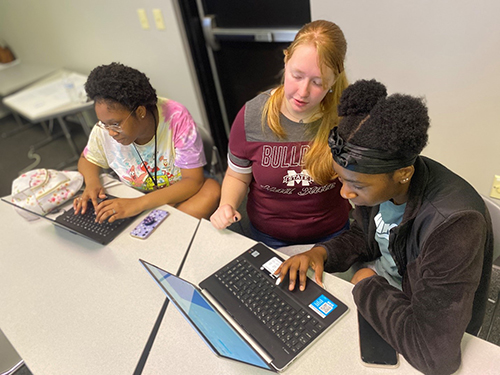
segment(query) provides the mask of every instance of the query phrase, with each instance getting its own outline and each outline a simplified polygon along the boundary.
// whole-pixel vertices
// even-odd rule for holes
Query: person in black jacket
[[[355,204],[354,217],[351,229],[325,243],[316,244],[311,250],[288,259],[276,272],[281,280],[289,271],[290,289],[294,289],[298,274],[299,288],[304,291],[308,267],[314,268],[316,282],[321,283],[322,272],[342,272],[354,266],[359,269],[352,278],[354,300],[360,312],[379,334],[416,368],[426,374],[450,374],[457,370],[461,361],[460,345],[464,332],[477,334],[483,320],[492,265],[493,237],[490,217],[481,196],[464,180],[436,161],[419,155],[427,143],[429,122],[427,109],[422,99],[400,94],[387,95],[386,87],[375,80],[355,82],[345,90],[339,103],[339,114],[342,118],[337,129],[331,132],[329,142],[333,157],[333,166],[343,184],[340,194]]]

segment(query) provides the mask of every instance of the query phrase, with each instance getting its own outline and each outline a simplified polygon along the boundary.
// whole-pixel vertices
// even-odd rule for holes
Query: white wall
[[[338,24],[344,32],[348,43],[346,70],[350,81],[375,78],[387,86],[389,93],[399,92],[426,98],[431,120],[430,138],[424,154],[441,162],[470,182],[481,193],[489,195],[494,175],[500,173],[500,50],[500,2],[496,0],[426,0],[412,1],[390,0],[311,0],[312,19],[328,19]]]
[[[181,30],[176,19],[176,2],[172,0],[88,0],[82,1],[60,0],[0,0],[0,37],[7,42],[22,61],[50,64],[87,74],[96,66],[116,61],[143,71],[150,79],[158,94],[180,102],[188,108],[196,121],[204,124],[204,110],[200,103],[195,75],[191,71],[190,61],[186,55],[188,50],[184,46]],[[160,31],[155,27],[152,11],[155,7],[162,10],[166,30]],[[141,29],[137,13],[138,7],[146,10],[150,26],[149,30]]]

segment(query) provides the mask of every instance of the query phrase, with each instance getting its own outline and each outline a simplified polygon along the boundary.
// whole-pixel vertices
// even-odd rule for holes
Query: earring
[[[409,178],[405,178],[400,182],[403,183],[407,183],[409,180]]]
[[[334,91],[331,89],[330,88],[328,92],[331,93]]]

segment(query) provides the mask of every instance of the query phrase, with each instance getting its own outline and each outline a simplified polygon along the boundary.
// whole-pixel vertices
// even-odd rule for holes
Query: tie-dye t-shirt
[[[181,169],[191,169],[204,166],[206,163],[201,136],[197,131],[195,123],[187,109],[179,103],[165,98],[158,98],[157,106],[159,115],[159,123],[157,131],[157,175],[158,187],[166,187],[181,179]],[[106,130],[94,125],[84,152],[84,158],[104,169],[112,168],[122,181],[128,185],[143,191],[150,191],[154,189],[154,184],[147,171],[147,169],[154,178],[155,174],[154,150],[155,144],[154,136],[146,145],[136,145],[137,152],[132,144],[125,146],[115,141]]]

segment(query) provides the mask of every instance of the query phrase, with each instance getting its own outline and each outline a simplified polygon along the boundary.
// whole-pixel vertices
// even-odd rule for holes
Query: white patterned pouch
[[[84,180],[83,176],[77,171],[59,171],[51,169],[36,169],[27,172],[15,179],[12,184],[12,194],[11,199],[13,203],[28,210],[43,216],[55,208],[70,200],[79,191],[83,184]],[[28,220],[34,220],[39,217],[30,214],[22,210],[17,210],[19,214]]]

